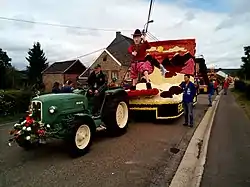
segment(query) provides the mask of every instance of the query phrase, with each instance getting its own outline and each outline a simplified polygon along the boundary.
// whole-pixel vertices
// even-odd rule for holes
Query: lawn
[[[244,110],[249,118],[250,118],[250,99],[249,101],[246,97],[246,94],[235,90],[233,89],[232,88],[232,92],[235,97],[237,102]]]

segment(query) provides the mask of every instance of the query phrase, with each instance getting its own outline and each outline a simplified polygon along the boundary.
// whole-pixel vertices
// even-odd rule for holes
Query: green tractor
[[[30,114],[27,118],[14,125],[14,129],[12,133],[14,136],[10,141],[15,141],[17,144],[25,149],[28,149],[39,143],[39,141],[51,138],[61,139],[65,140],[70,151],[70,154],[75,157],[83,155],[88,152],[95,134],[97,130],[105,130],[109,133],[116,136],[124,134],[128,126],[128,119],[129,113],[127,92],[121,88],[106,89],[100,110],[100,116],[93,116],[92,113],[93,101],[94,97],[88,97],[87,94],[88,90],[75,90],[74,93],[49,94],[38,96],[32,99],[30,107]]]

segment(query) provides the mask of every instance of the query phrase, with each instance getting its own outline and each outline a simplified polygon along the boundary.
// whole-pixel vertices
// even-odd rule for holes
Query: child
[[[149,44],[145,38],[145,35],[142,35],[141,31],[138,29],[136,29],[133,35],[134,44],[129,47],[128,51],[133,57],[132,56],[131,69],[131,73],[132,83],[131,90],[135,90],[139,73],[143,74],[146,80],[146,85],[147,89],[152,89],[151,84],[149,80],[149,73],[150,75],[153,71],[153,67],[149,61],[145,60],[146,54],[146,50],[151,48]]]

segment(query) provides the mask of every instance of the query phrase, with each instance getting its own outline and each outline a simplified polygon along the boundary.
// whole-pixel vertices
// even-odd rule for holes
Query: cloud
[[[25,59],[28,50],[36,40],[40,42],[50,62],[67,59],[71,59],[107,46],[112,41],[115,36],[115,31],[89,30],[83,28],[100,28],[114,30],[126,30],[121,33],[130,37],[134,29],[143,27],[147,17],[149,2],[144,0],[133,0],[127,1],[109,0],[103,1],[99,0],[93,1],[51,1],[47,0],[39,1],[24,0],[20,1],[15,1],[0,0],[1,4],[0,11],[0,16],[5,17],[48,23],[76,26],[82,27],[82,29],[57,27],[9,21],[0,19],[0,47],[7,51],[14,65],[19,68],[24,68],[27,64]],[[250,35],[247,34],[250,29],[249,0],[221,0],[213,5],[218,7],[215,12],[205,1],[191,0],[185,0],[173,1],[159,0],[154,3],[152,18],[155,22],[149,25],[149,31],[161,40],[188,38],[196,38],[197,44],[197,54],[203,54],[208,64],[216,64],[220,67],[240,67],[241,63],[240,57],[243,55],[243,46],[249,45]],[[97,53],[80,59],[88,65],[99,53]],[[189,7],[194,4],[197,6]]]

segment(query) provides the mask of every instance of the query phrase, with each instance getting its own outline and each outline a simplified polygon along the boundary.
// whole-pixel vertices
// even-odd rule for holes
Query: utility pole
[[[153,0],[150,0],[150,5],[149,9],[147,22],[145,31],[147,34],[148,28],[148,27],[150,20],[151,12],[152,10]]]

